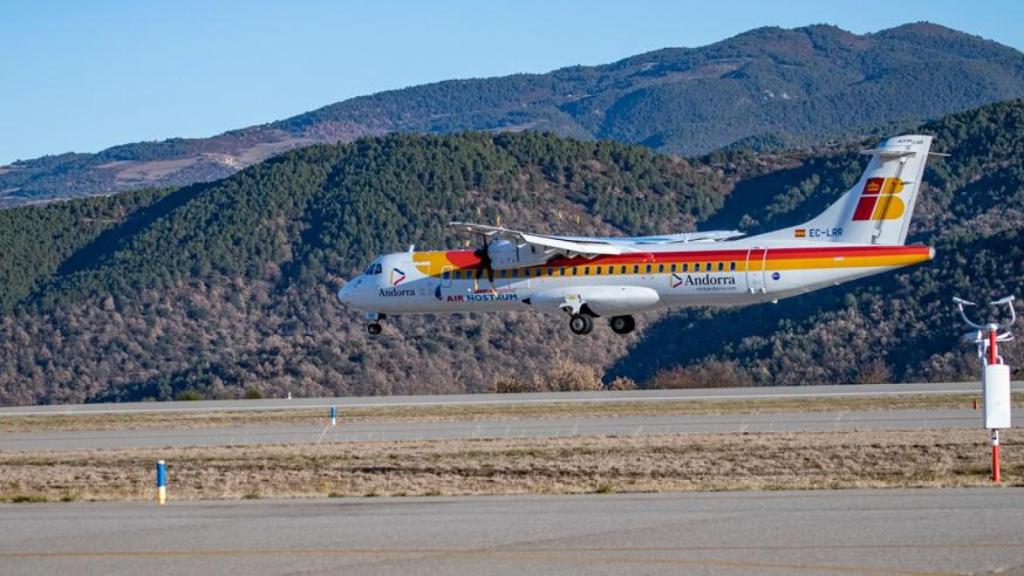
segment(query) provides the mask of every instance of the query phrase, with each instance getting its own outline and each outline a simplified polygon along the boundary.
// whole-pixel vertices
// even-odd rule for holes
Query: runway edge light
[[[161,506],[166,504],[166,494],[167,474],[165,460],[158,460],[156,467],[157,501]]]

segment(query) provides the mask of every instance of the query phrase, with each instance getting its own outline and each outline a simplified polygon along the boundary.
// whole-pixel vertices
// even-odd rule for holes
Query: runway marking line
[[[616,548],[569,548],[514,550],[444,549],[383,549],[379,548],[357,549],[235,549],[106,551],[0,552],[0,558],[19,559],[100,558],[120,557],[125,558],[231,557],[266,556],[384,556],[393,559],[415,559],[424,557],[511,560],[542,560],[594,564],[606,563],[625,564],[658,564],[768,569],[772,570],[819,571],[872,574],[930,575],[949,574],[944,572],[899,569],[870,566],[737,561],[714,559],[657,558],[622,556],[578,558],[565,558],[567,554],[733,552],[772,552],[801,551],[811,549],[829,551],[924,549],[983,549],[1024,548],[1022,543],[997,543],[951,544],[816,545],[638,547]]]
[[[122,556],[126,557],[147,556],[229,556],[254,554],[261,555],[356,555],[386,554],[393,555],[438,554],[456,554],[467,555],[515,553],[515,550],[493,550],[446,548],[302,548],[289,549],[258,548],[250,549],[139,550],[29,551],[0,551],[0,558],[97,557]],[[973,543],[969,544],[947,543],[869,544],[851,545],[842,544],[784,545],[742,545],[655,547],[604,547],[529,548],[522,552],[546,554],[587,553],[640,553],[731,552],[750,552],[801,551],[810,548],[817,550],[853,551],[864,550],[923,550],[938,549],[943,550],[1024,549],[1024,543],[1018,542],[1001,543]]]

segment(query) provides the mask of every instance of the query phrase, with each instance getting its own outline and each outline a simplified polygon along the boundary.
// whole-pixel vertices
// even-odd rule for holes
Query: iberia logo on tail
[[[904,183],[898,178],[869,178],[866,182],[852,219],[854,221],[877,220],[893,220],[901,218],[905,211],[905,204],[898,195],[902,192]]]

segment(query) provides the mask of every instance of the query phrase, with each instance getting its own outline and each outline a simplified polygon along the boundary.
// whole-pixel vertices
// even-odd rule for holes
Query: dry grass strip
[[[628,492],[709,490],[757,490],[879,487],[923,487],[989,485],[989,449],[987,432],[980,430],[931,430],[910,432],[860,431],[856,432],[691,434],[650,436],[531,439],[467,439],[463,440],[173,448],[148,448],[60,452],[0,454],[0,499],[8,501],[102,500],[143,500],[153,498],[153,462],[167,459],[170,477],[169,490],[172,499],[219,499],[289,497]],[[1003,434],[1004,485],[1024,485],[1024,436],[1013,429]]]

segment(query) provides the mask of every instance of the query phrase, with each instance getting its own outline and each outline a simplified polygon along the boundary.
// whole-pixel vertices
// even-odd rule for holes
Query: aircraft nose
[[[351,304],[353,300],[352,288],[353,284],[352,282],[349,282],[338,291],[337,296],[341,303],[347,306]]]

